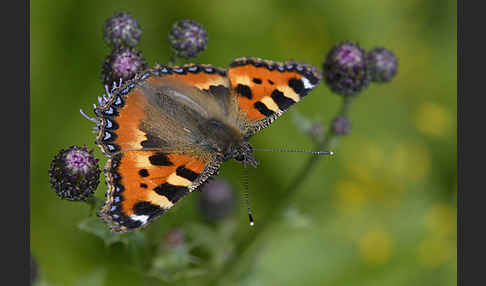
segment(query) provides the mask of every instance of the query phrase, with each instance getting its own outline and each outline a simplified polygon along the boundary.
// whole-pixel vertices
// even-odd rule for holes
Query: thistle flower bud
[[[184,58],[194,58],[198,57],[200,53],[206,49],[208,41],[207,33],[203,26],[202,26],[197,22],[193,20],[182,20],[174,24],[169,34],[169,42],[176,56]]]
[[[111,54],[106,57],[102,70],[102,81],[104,85],[112,86],[113,82],[118,84],[121,78],[124,81],[128,80],[134,77],[136,73],[145,70],[148,66],[140,51],[127,47],[122,48],[113,50]]]
[[[333,133],[339,135],[346,135],[350,132],[351,124],[350,120],[345,116],[338,116],[333,120],[331,124],[332,130]]]
[[[381,83],[388,82],[393,79],[397,72],[398,61],[396,57],[393,52],[387,49],[380,47],[375,48],[366,54],[366,58],[371,81]]]
[[[367,72],[367,64],[365,58],[365,51],[357,44],[346,42],[335,45],[328,54],[324,63],[323,68],[326,82],[330,89],[334,92],[341,95],[348,96],[355,95],[364,89],[369,85],[369,76]]]
[[[236,197],[233,188],[226,180],[218,179],[213,179],[202,186],[200,195],[199,199],[199,203],[200,209],[203,215],[210,221],[219,221],[231,215],[235,211],[236,207]]]
[[[164,247],[170,249],[177,248],[183,246],[185,243],[185,239],[184,237],[185,235],[183,230],[179,228],[174,228],[169,231],[164,237]]]
[[[88,151],[86,147],[71,146],[71,147],[65,150],[61,150],[54,158],[51,162],[49,171],[50,183],[58,196],[62,199],[74,201],[83,201],[93,195],[99,183],[100,171],[98,165],[98,160],[92,154],[93,151]]]
[[[113,48],[118,48],[124,46],[133,47],[138,44],[142,34],[142,31],[139,26],[138,22],[132,15],[125,13],[118,13],[107,20],[104,25],[104,34],[106,43]]]

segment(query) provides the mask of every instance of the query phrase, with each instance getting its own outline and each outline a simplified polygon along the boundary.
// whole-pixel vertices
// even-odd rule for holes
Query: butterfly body
[[[226,71],[212,66],[191,64],[180,67],[157,66],[138,75],[132,80],[113,90],[108,101],[94,110],[100,122],[96,143],[105,154],[110,157],[105,167],[105,176],[108,188],[106,202],[99,214],[109,225],[112,231],[121,232],[140,228],[167,211],[185,195],[195,190],[211,176],[217,173],[222,162],[233,159],[255,167],[258,163],[253,154],[249,139],[257,132],[267,126],[293,104],[297,102],[315,87],[321,78],[320,73],[311,66],[293,62],[279,63],[253,58],[241,58],[232,62]]]

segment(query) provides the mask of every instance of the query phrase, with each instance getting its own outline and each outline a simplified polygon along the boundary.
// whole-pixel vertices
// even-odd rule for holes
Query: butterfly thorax
[[[254,158],[251,145],[246,140],[249,138],[243,138],[239,129],[216,119],[212,119],[208,120],[205,120],[200,123],[199,128],[200,132],[205,135],[203,140],[199,143],[209,151],[218,153],[224,161],[232,159],[242,162],[246,165],[250,165],[254,167],[258,166],[258,161]]]

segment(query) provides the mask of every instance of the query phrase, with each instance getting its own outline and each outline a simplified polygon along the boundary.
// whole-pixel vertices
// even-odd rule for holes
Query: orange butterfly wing
[[[108,187],[107,200],[99,215],[109,224],[112,231],[117,232],[122,232],[136,229],[144,226],[167,211],[182,198],[201,183],[201,176],[211,162],[210,158],[202,158],[192,155],[186,154],[166,153],[158,151],[128,151],[113,156],[107,163],[105,170],[105,176]]]
[[[265,127],[282,114],[291,106],[299,101],[318,85],[321,78],[320,72],[311,65],[290,61],[282,63],[265,60],[257,58],[239,58],[232,62],[228,71],[228,75],[231,85],[233,91],[237,97],[243,118],[252,129],[251,134]]]

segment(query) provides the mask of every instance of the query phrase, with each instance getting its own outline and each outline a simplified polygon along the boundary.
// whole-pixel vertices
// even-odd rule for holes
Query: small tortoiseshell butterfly
[[[113,232],[131,231],[144,226],[167,211],[187,194],[195,190],[211,176],[217,172],[222,162],[232,159],[254,166],[258,165],[248,141],[256,132],[266,127],[291,106],[309,93],[321,80],[321,73],[311,65],[290,61],[281,63],[255,58],[240,58],[233,61],[226,70],[207,65],[191,64],[178,67],[157,66],[137,75],[131,80],[113,89],[106,100],[94,109],[99,121],[96,143],[105,155],[110,157],[106,164],[105,175],[107,186],[106,202],[99,214],[109,225]]]

